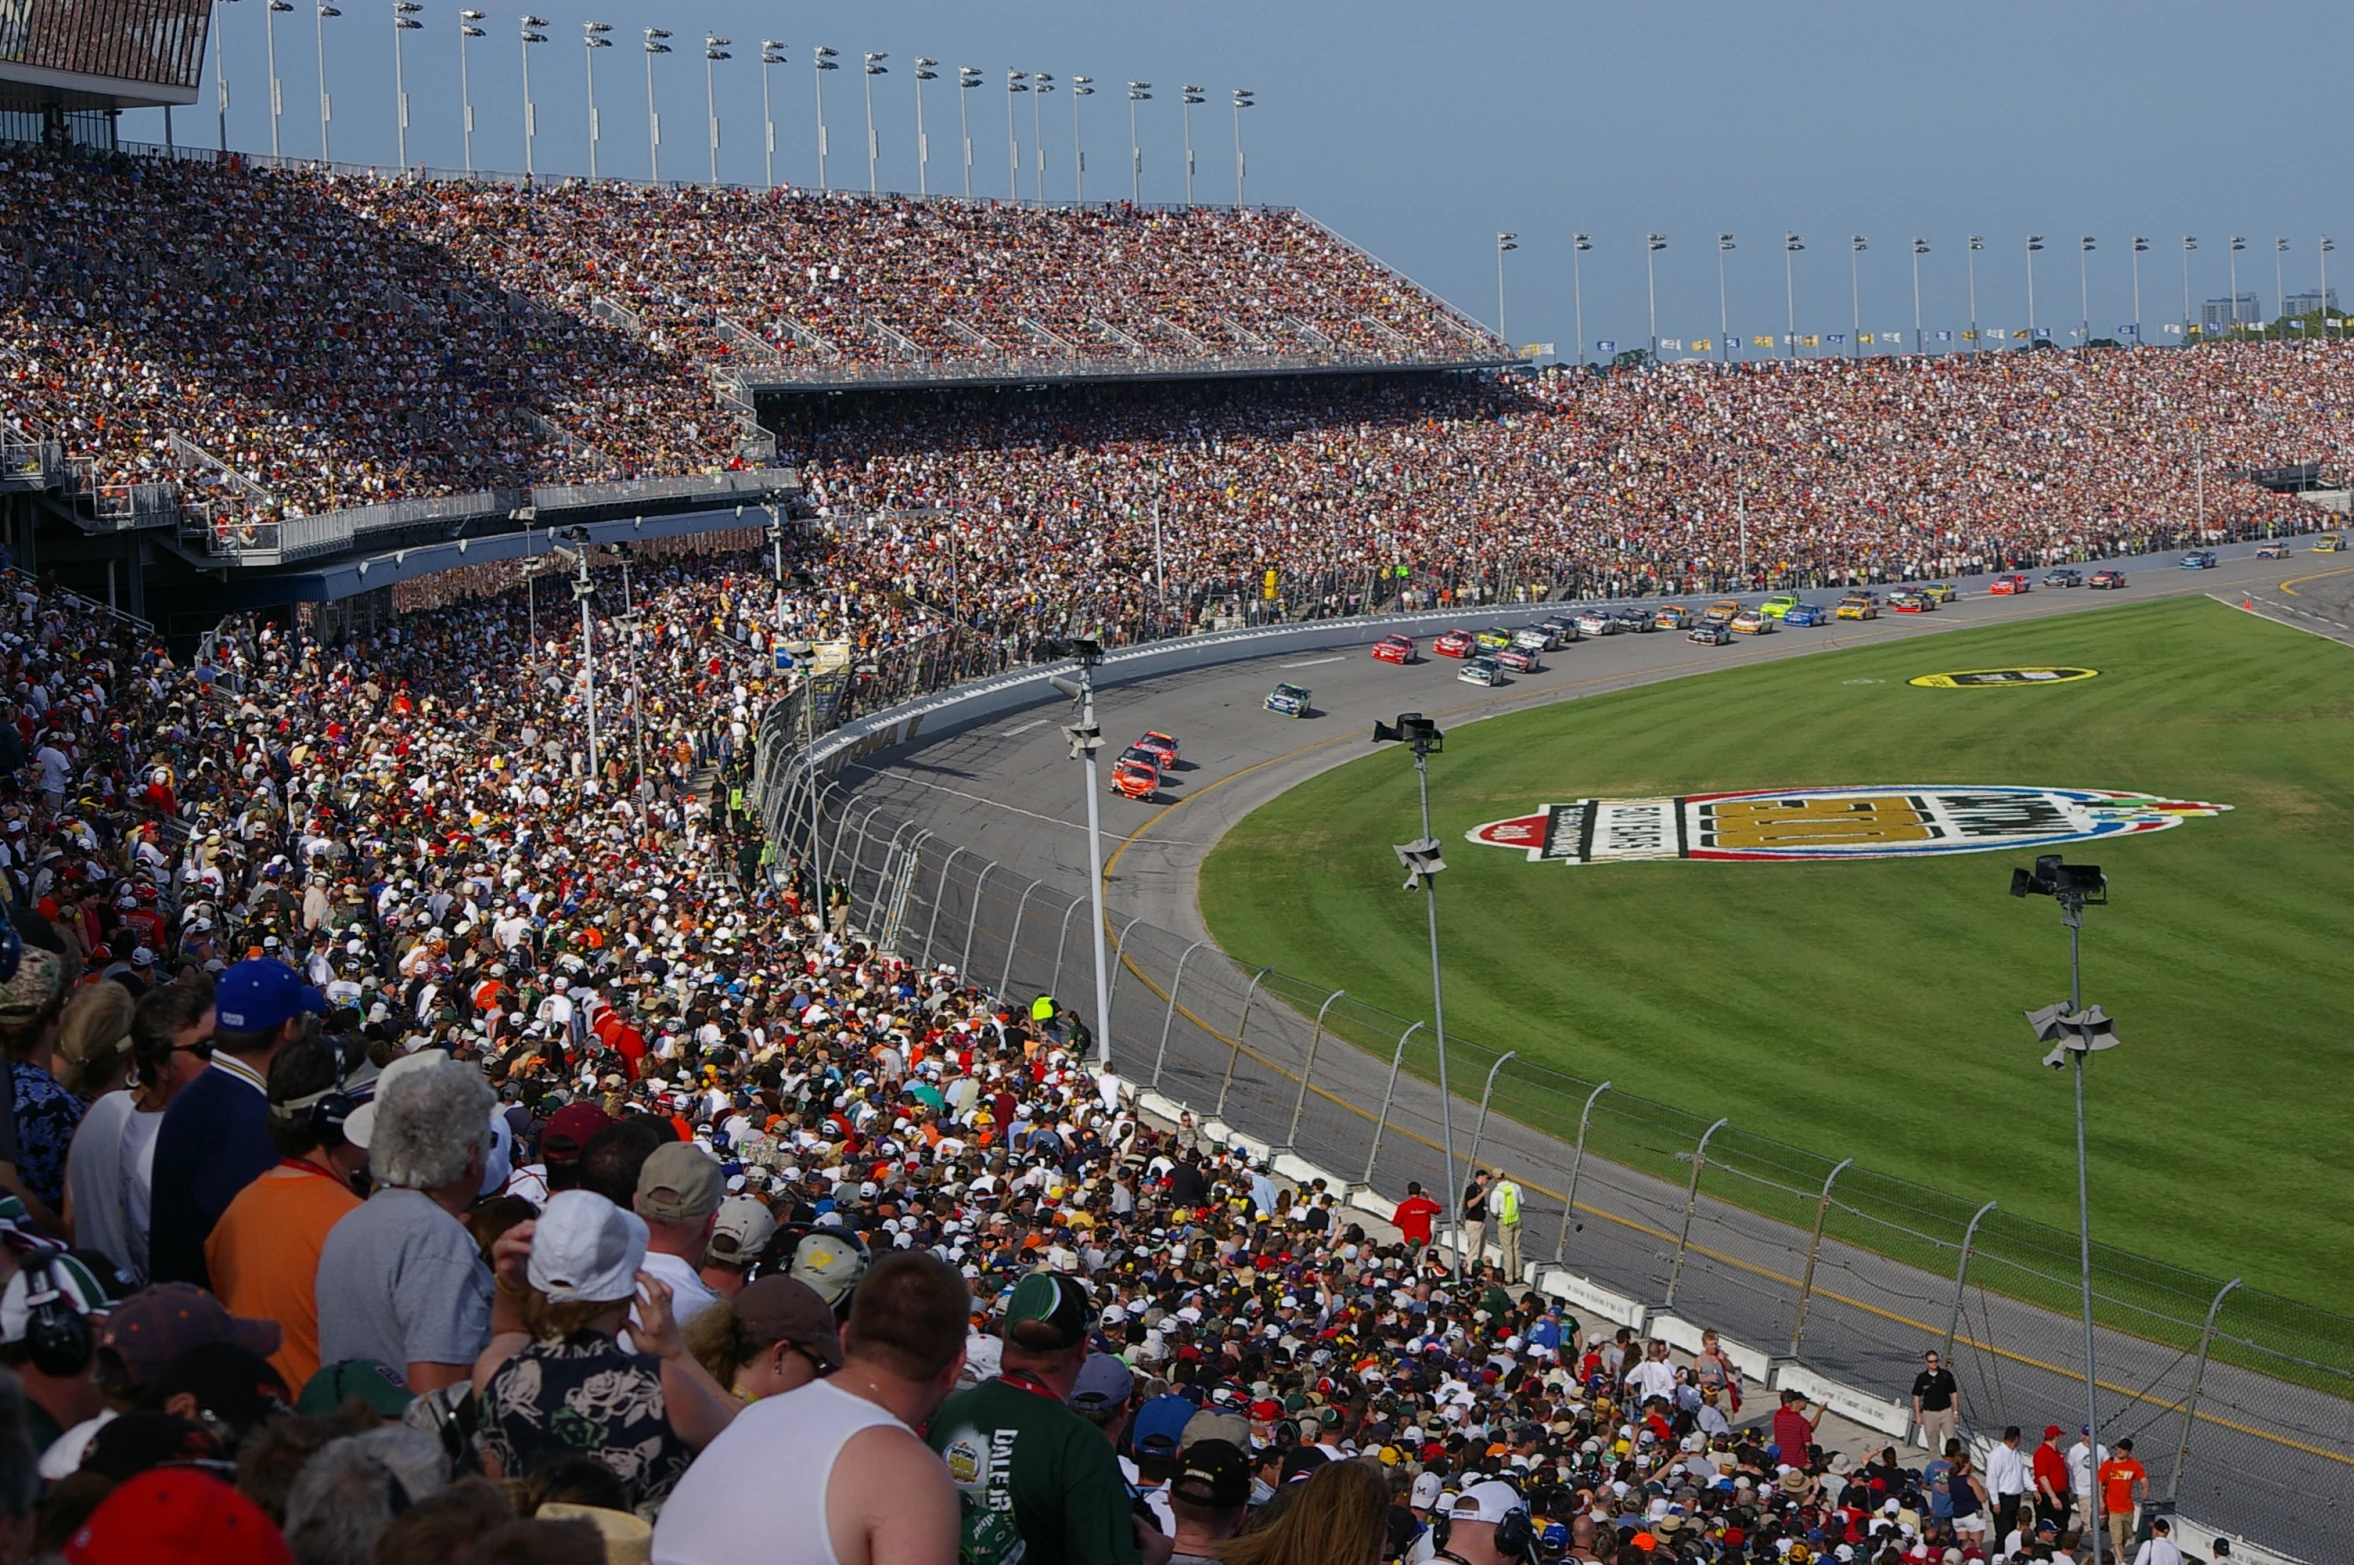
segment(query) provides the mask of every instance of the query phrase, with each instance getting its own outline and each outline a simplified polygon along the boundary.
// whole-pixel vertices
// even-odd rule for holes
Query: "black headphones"
[[[88,1370],[96,1344],[88,1321],[57,1284],[54,1266],[59,1252],[44,1248],[30,1253],[24,1261],[27,1318],[24,1338],[32,1367],[53,1378],[72,1378]]]
[[[1531,1514],[1524,1502],[1512,1507],[1495,1526],[1494,1545],[1500,1555],[1507,1558],[1534,1560],[1538,1538]],[[1434,1556],[1454,1557],[1445,1553],[1452,1524],[1449,1508],[1434,1508],[1430,1524]]]
[[[270,1116],[284,1123],[307,1122],[325,1148],[332,1150],[345,1145],[345,1123],[359,1106],[359,1101],[337,1086],[270,1105]]]

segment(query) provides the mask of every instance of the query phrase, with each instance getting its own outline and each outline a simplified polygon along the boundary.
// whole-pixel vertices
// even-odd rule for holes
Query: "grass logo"
[[[2165,830],[2192,816],[2214,816],[2231,806],[2128,792],[2015,786],[1886,785],[1705,794],[1670,798],[1588,799],[1547,805],[1530,815],[1485,823],[1466,834],[1472,842],[1522,851],[1531,862],[1593,863],[1679,859],[1729,861],[1861,859],[2023,849]]]
[[[1907,682],[1914,687],[1945,689],[2045,685],[2081,681],[2097,677],[2098,670],[2069,667],[2034,667],[2030,668],[2006,668],[1934,673],[1914,677]]]

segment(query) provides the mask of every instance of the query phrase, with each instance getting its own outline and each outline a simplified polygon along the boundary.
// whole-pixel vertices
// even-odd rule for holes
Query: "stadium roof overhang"
[[[197,85],[170,85],[45,67],[0,59],[0,110],[36,113],[53,106],[73,111],[192,105],[198,99]]]
[[[982,361],[966,364],[848,365],[838,368],[797,366],[788,371],[756,366],[736,370],[734,378],[742,394],[789,395],[866,391],[1013,388],[1042,388],[1085,383],[1131,383],[1444,373],[1504,369],[1518,361],[1509,353],[1442,358],[1340,360],[1268,358],[1223,359],[1192,364],[1177,362],[1141,367],[1117,360],[1070,362],[1015,361],[1000,365]]]

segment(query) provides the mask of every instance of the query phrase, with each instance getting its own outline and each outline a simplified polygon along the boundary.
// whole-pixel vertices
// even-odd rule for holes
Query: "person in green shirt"
[[[1091,1307],[1087,1290],[1077,1279],[1040,1269],[1018,1281],[1005,1307],[1001,1376],[947,1399],[929,1424],[928,1443],[942,1456],[961,1497],[960,1561],[969,1565],[1165,1565],[1171,1542],[1137,1520],[1116,1456],[1100,1431],[1067,1405],[1086,1355]]]

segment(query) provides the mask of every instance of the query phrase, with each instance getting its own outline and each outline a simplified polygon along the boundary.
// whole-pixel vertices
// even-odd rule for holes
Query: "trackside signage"
[[[2017,786],[1881,785],[1721,793],[1655,798],[1585,799],[1546,805],[1527,815],[1483,824],[1466,834],[1472,842],[1522,851],[1529,860],[1576,864],[1665,860],[1763,861],[1874,858],[2033,848],[2165,830],[2192,816],[2214,816],[2230,806],[2129,792]]]

